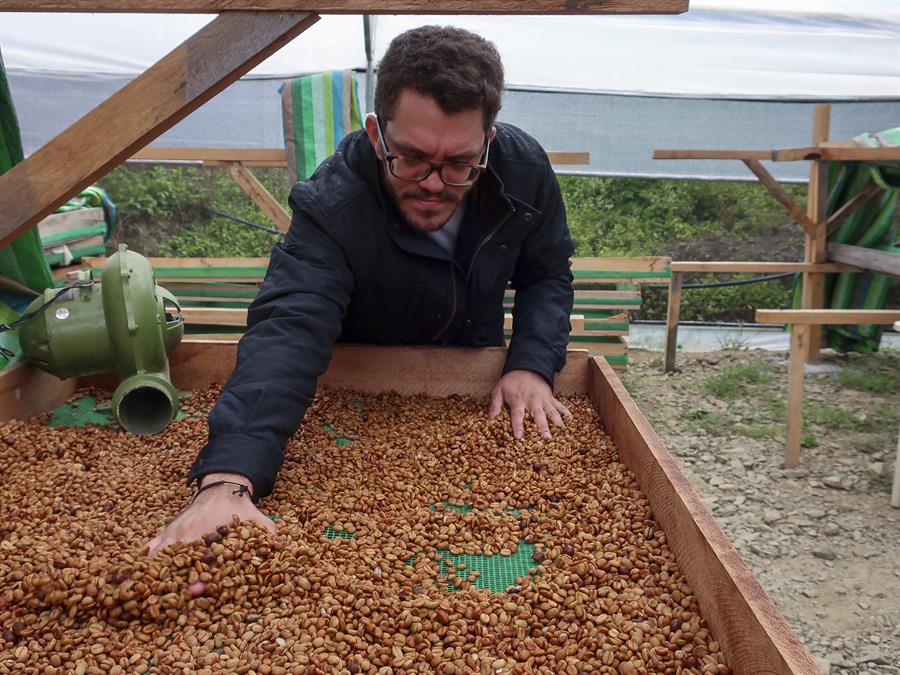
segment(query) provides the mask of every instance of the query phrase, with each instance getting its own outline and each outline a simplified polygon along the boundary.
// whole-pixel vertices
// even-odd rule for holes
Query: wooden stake
[[[665,350],[665,372],[674,372],[676,368],[677,333],[680,314],[680,303],[683,272],[673,272],[670,283],[667,307],[666,337]]]
[[[785,468],[795,468],[799,463],[803,421],[804,377],[804,368],[811,326],[803,324],[792,325],[791,341],[789,361],[789,390],[787,420],[787,440],[785,460]]]
[[[0,225],[0,249],[82,189],[92,183],[224,89],[317,21],[318,15],[300,12],[229,12],[216,18],[149,69],[34,153],[0,177],[0,202],[4,210]],[[128,3],[119,2],[120,11],[129,11]]]
[[[814,160],[811,165],[808,192],[807,215],[814,224],[814,231],[806,233],[804,261],[808,263],[824,263],[826,259],[827,231],[828,165],[826,161]],[[802,305],[803,309],[821,309],[824,305],[824,294],[825,276],[820,273],[805,273],[803,278]],[[830,104],[817,104],[814,109],[813,130],[813,144],[817,145],[828,140],[831,108]],[[811,326],[807,348],[807,361],[812,362],[819,359],[821,338],[821,326]]]
[[[239,162],[224,162],[225,168],[238,185],[248,194],[253,201],[282,232],[287,232],[291,222],[291,216],[285,208],[278,202],[249,169]]]

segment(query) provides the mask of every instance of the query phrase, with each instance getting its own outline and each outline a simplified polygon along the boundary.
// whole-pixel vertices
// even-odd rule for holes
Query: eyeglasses
[[[453,162],[436,164],[419,158],[413,158],[389,153],[380,123],[376,116],[376,123],[385,161],[392,175],[399,179],[412,182],[421,182],[428,178],[432,172],[437,171],[441,179],[446,185],[456,187],[467,187],[472,185],[487,168],[490,138],[486,135],[482,162],[476,165]]]

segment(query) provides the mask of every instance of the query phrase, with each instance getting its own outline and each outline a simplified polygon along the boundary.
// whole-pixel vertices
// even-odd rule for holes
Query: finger
[[[524,435],[524,419],[525,407],[520,404],[516,404],[511,410],[511,422],[514,439],[521,439]]]
[[[556,408],[560,413],[566,417],[571,417],[573,416],[570,410],[561,402],[554,398],[553,403]]]
[[[501,413],[503,405],[502,387],[495,387],[491,395],[491,402],[489,408],[489,415],[492,419]]]
[[[546,410],[548,416],[555,426],[559,427],[563,427],[565,426],[559,411],[554,405],[549,405]]]
[[[544,439],[549,439],[553,437],[550,432],[546,414],[541,406],[535,406],[531,408],[533,418],[535,422],[539,432]]]

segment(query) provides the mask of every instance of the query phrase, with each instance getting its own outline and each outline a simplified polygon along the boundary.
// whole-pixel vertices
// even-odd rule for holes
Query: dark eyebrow
[[[422,159],[426,159],[426,154],[420,150],[402,143],[395,140],[391,144],[393,154],[396,154],[413,158]],[[481,148],[478,152],[466,153],[455,155],[445,158],[445,162],[463,163],[467,163],[471,161],[477,161],[480,157],[483,151]]]

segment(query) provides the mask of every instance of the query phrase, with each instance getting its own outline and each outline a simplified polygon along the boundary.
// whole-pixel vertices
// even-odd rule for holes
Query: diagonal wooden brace
[[[778,182],[771,174],[758,160],[752,159],[744,159],[744,163],[759,179],[766,187],[777,201],[785,207],[792,216],[803,228],[811,237],[817,232],[815,224],[784,190]]]
[[[216,18],[138,77],[16,166],[0,177],[0,204],[4,205],[0,219],[0,249],[71,197],[132,155],[224,89],[317,21],[319,15],[302,12],[229,12]]]

